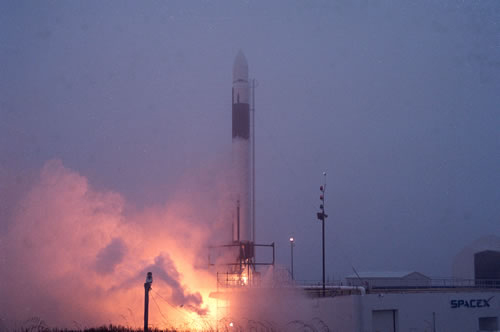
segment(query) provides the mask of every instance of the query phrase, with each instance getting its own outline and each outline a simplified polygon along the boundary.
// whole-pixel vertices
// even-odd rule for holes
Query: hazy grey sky
[[[231,146],[231,88],[232,62],[241,48],[249,61],[250,75],[258,80],[256,99],[257,242],[277,242],[279,263],[289,265],[289,235],[295,235],[295,275],[297,279],[321,279],[321,224],[315,219],[323,170],[327,169],[327,276],[338,279],[356,270],[416,270],[432,276],[449,276],[453,256],[466,244],[485,234],[499,234],[500,208],[500,5],[499,1],[348,1],[158,1],[154,2],[82,1],[0,1],[0,231],[7,231],[18,199],[48,159],[59,159],[68,168],[86,177],[95,189],[119,192],[136,209],[166,202],[176,193],[204,190],[204,185],[197,186],[197,176],[207,166],[226,162]]]

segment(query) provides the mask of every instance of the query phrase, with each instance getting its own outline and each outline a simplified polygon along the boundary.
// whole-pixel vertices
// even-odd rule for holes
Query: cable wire
[[[157,307],[160,314],[163,318],[166,324],[167,322],[168,324],[168,321],[166,317],[161,310],[156,300],[152,294],[151,293],[151,298],[152,298],[156,306]]]
[[[170,306],[174,309],[181,313],[189,318],[191,318],[188,314],[178,308],[170,303],[169,301],[162,297],[159,293],[152,289],[151,288],[156,295],[164,301]]]

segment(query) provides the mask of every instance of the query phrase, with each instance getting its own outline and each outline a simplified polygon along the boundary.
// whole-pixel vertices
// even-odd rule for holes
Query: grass
[[[118,325],[112,325],[96,327],[81,329],[68,329],[48,328],[43,324],[39,324],[35,326],[26,326],[10,329],[5,332],[143,332],[143,329],[136,329]],[[152,332],[176,332],[179,330],[166,329],[164,330],[156,328],[150,328],[149,331]]]

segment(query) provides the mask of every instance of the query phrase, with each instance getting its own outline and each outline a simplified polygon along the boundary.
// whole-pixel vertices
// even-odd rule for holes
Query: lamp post
[[[291,276],[293,281],[294,279],[294,268],[293,261],[294,263],[293,256],[293,249],[295,244],[294,243],[294,238],[292,237],[290,237],[289,242],[290,240],[291,252]]]

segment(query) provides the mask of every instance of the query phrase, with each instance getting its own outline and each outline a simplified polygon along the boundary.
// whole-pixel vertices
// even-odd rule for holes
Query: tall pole
[[[294,279],[294,265],[293,254],[294,242],[294,238],[292,237],[290,237],[291,253],[291,276],[293,281]]]
[[[322,281],[323,295],[324,297],[326,293],[325,278],[325,218],[323,218],[322,221]]]
[[[252,220],[252,243],[256,243],[255,209],[255,86],[256,88],[255,82],[255,78],[252,81],[252,109],[251,115],[252,113],[252,121],[251,119],[252,127],[251,145],[252,153],[252,185],[251,190],[252,196],[251,201],[252,199],[251,209],[252,217],[251,222]]]
[[[148,294],[150,289],[150,285],[147,283],[144,284],[145,290],[145,297],[144,316],[144,332],[148,332],[148,316],[149,298]]]
[[[144,317],[144,332],[148,332],[148,325],[149,297],[149,291],[151,290],[152,278],[152,273],[148,271],[146,281],[144,284],[145,292],[145,298]]]
[[[238,244],[240,241],[240,202],[241,201],[237,200],[237,238]]]
[[[317,213],[317,217],[322,223],[322,286],[323,296],[327,295],[326,294],[325,273],[325,219],[327,218],[327,214],[325,212],[325,202],[326,180],[326,172],[323,172],[324,179],[324,183],[320,188],[321,193],[320,198],[321,203],[320,206],[320,212]]]

